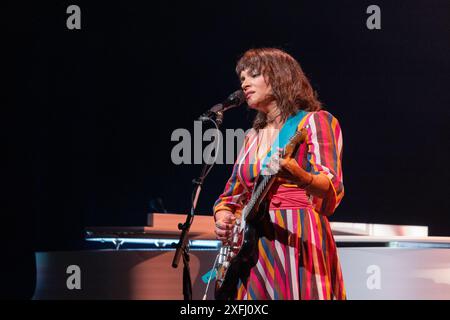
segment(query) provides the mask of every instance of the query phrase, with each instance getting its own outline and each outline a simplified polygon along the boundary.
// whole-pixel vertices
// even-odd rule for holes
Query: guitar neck
[[[244,208],[242,212],[242,218],[246,220],[259,205],[266,196],[275,179],[276,179],[276,175],[260,175],[257,182],[254,190],[250,200]],[[296,153],[299,147],[299,145],[305,141],[307,134],[306,128],[303,128],[295,132],[294,136],[290,138],[289,142],[279,155],[283,158],[289,157]]]
[[[242,217],[243,219],[247,219],[249,214],[257,207],[266,196],[276,177],[276,175],[263,175],[260,177],[262,177],[260,181],[252,194],[251,198],[245,207],[242,213]]]

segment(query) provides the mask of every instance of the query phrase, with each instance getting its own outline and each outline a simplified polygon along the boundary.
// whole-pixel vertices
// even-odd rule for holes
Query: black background
[[[344,180],[346,195],[331,221],[358,222],[429,226],[429,235],[450,235],[448,184],[449,179],[450,61],[450,3],[446,0],[412,1],[298,1],[120,1],[76,1],[14,2],[2,10],[2,23],[7,34],[2,49],[6,52],[1,120],[2,140],[6,141],[2,170],[4,232],[14,247],[21,246],[31,251],[72,250],[84,248],[83,231],[86,226],[122,226],[145,225],[150,200],[160,196],[168,212],[183,213],[190,209],[191,180],[199,174],[201,165],[175,165],[171,163],[172,133],[178,127],[193,132],[194,120],[204,111],[238,88],[239,83],[233,68],[240,55],[251,47],[273,46],[286,50],[299,61],[326,108],[340,120],[344,139]],[[209,214],[231,171],[231,165],[216,165],[207,178],[198,207],[199,214]],[[245,107],[227,112],[223,128],[249,128],[254,114]],[[72,3],[81,7],[81,30],[68,30],[66,9]],[[381,30],[368,30],[366,7],[376,3],[381,9]]]

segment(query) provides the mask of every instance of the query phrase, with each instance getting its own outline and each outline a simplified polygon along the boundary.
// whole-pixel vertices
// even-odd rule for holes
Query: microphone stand
[[[194,185],[191,211],[187,216],[184,224],[180,223],[178,225],[178,229],[181,230],[181,234],[172,263],[172,268],[177,268],[181,255],[183,256],[183,292],[184,300],[192,300],[192,283],[190,273],[190,268],[189,264],[190,260],[189,251],[190,247],[188,242],[190,228],[193,222],[195,211],[204,180],[209,173],[215,161],[211,163],[211,156],[210,154],[208,160],[203,166],[200,176],[192,181]],[[206,115],[202,115],[199,119],[203,121],[208,120],[215,123],[217,131],[219,132],[219,128],[223,121],[223,111],[219,111],[212,114]],[[216,121],[212,120],[211,118],[215,113]],[[219,151],[220,150],[216,149],[216,158]],[[216,146],[220,147],[219,140]],[[217,138],[220,139],[220,134]]]

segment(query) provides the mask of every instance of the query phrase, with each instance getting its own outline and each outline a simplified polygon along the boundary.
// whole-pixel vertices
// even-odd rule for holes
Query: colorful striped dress
[[[258,242],[258,260],[239,281],[235,299],[241,300],[258,300],[317,299],[345,299],[346,295],[341,269],[335,243],[327,217],[331,215],[339,204],[344,194],[342,167],[342,135],[339,123],[329,112],[322,110],[317,112],[310,112],[298,123],[298,128],[307,127],[307,138],[296,155],[297,162],[307,171],[313,174],[324,174],[330,181],[332,186],[328,194],[323,198],[311,196],[294,184],[273,185],[269,196],[270,202],[268,215],[270,216],[269,222],[261,229]],[[214,204],[214,213],[220,210],[239,211],[250,197],[254,182],[260,172],[261,162],[258,149],[261,143],[258,133],[252,129],[246,137],[224,191]]]

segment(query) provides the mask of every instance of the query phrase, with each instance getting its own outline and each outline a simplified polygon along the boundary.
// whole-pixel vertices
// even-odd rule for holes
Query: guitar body
[[[243,276],[256,264],[258,256],[258,233],[256,225],[264,219],[264,215],[268,214],[266,201],[252,215],[253,219],[248,221],[244,221],[237,219],[233,232],[234,236],[229,246],[221,247],[225,252],[221,252],[224,258],[230,260],[218,265],[220,266],[217,269],[217,278],[215,290],[215,300],[231,300],[235,297],[239,278]],[[241,227],[242,222],[246,226]]]

